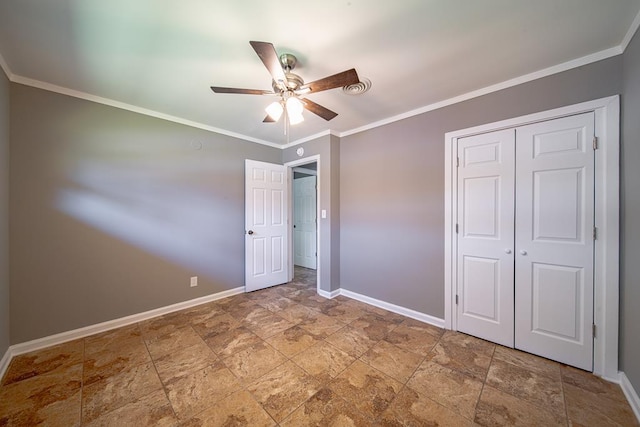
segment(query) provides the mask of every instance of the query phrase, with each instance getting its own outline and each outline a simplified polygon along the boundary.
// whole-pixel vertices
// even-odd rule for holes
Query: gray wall
[[[321,209],[327,209],[327,219],[320,218],[321,223],[319,239],[320,241],[319,264],[320,289],[329,292],[340,288],[339,276],[340,268],[340,249],[339,245],[340,227],[340,221],[339,188],[340,184],[339,167],[339,138],[332,135],[327,135],[311,141],[285,149],[282,153],[282,162],[286,163],[300,159],[296,152],[299,147],[303,147],[305,152],[302,158],[320,155],[319,168],[320,197],[318,202]]]
[[[444,317],[444,133],[451,131],[622,93],[621,78],[622,56],[609,59],[490,94],[364,132],[342,138],[340,145],[340,270],[340,281],[343,288],[440,318]]]
[[[623,62],[622,130],[622,173],[621,241],[620,338],[620,370],[624,371],[637,392],[640,392],[640,336],[639,332],[640,318],[640,266],[638,262],[640,251],[640,183],[640,120],[640,34],[636,34],[624,53]]]
[[[11,262],[11,343],[19,343],[238,287],[244,285],[244,158],[280,163],[281,150],[30,87],[12,83],[11,97],[10,240]],[[199,276],[199,287],[189,288],[189,276]]]
[[[0,68],[0,359],[4,356],[10,344],[10,302],[9,269],[9,164],[9,143],[10,85],[9,81],[2,70]]]

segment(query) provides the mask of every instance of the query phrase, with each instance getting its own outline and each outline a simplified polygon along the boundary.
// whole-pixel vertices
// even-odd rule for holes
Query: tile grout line
[[[180,420],[171,401],[167,390],[166,385],[160,376],[158,369],[157,370],[156,362],[152,356],[148,346],[147,341],[144,337],[144,334],[139,321],[136,326],[140,332],[141,338],[146,350],[150,360],[154,368],[154,370],[159,380],[166,399],[169,404],[174,415],[176,420]],[[150,392],[150,394],[154,392]]]

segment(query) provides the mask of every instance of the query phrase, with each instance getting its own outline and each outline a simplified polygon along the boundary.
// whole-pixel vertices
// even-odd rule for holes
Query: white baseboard
[[[325,298],[332,299],[340,295],[341,294],[341,290],[340,289],[329,292],[321,289],[317,289],[317,293],[321,296]]]
[[[633,410],[635,415],[640,423],[640,397],[627,377],[624,372],[619,372],[620,380],[620,385],[629,403]]]
[[[17,355],[27,353],[36,350],[92,335],[146,320],[169,313],[189,308],[202,304],[235,295],[245,291],[245,287],[239,287],[202,297],[178,303],[152,310],[120,318],[85,327],[57,334],[14,345],[9,348],[8,352],[11,358]]]
[[[444,319],[442,319],[432,316],[400,306],[366,296],[344,289],[340,289],[340,294],[347,297],[369,304],[413,319],[436,326],[441,328],[445,327]]]
[[[7,370],[12,357],[11,347],[9,347],[5,353],[0,361],[0,382],[4,376],[4,375]]]

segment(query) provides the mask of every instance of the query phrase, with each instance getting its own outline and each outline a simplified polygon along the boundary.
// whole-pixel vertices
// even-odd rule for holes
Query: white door
[[[316,222],[317,213],[316,204],[316,176],[309,176],[307,177],[294,179],[294,227],[293,231],[294,237],[294,264],[316,270],[317,245]]]
[[[245,167],[245,288],[247,292],[287,282],[288,278],[287,259],[287,188],[286,179],[286,166],[250,160],[246,160]]]
[[[516,348],[587,370],[592,370],[593,343],[594,171],[594,113],[578,115],[491,133],[458,139],[459,158],[457,198],[458,207],[457,306],[457,324],[458,330],[498,343]]]
[[[514,236],[514,165],[515,132],[513,129],[463,138],[458,141],[458,206],[457,307],[457,329],[513,348],[514,334],[513,290],[514,272],[513,258]]]
[[[594,113],[585,114],[544,122],[518,128],[516,135],[516,158],[517,178],[516,182],[515,323],[515,346],[520,349],[591,371],[593,346],[592,328],[593,316],[594,197]]]

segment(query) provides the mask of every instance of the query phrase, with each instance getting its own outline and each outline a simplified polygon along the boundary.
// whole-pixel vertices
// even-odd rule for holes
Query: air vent
[[[343,92],[349,95],[360,95],[366,92],[370,89],[372,84],[370,80],[366,78],[363,78],[357,83],[345,86],[342,88]]]

